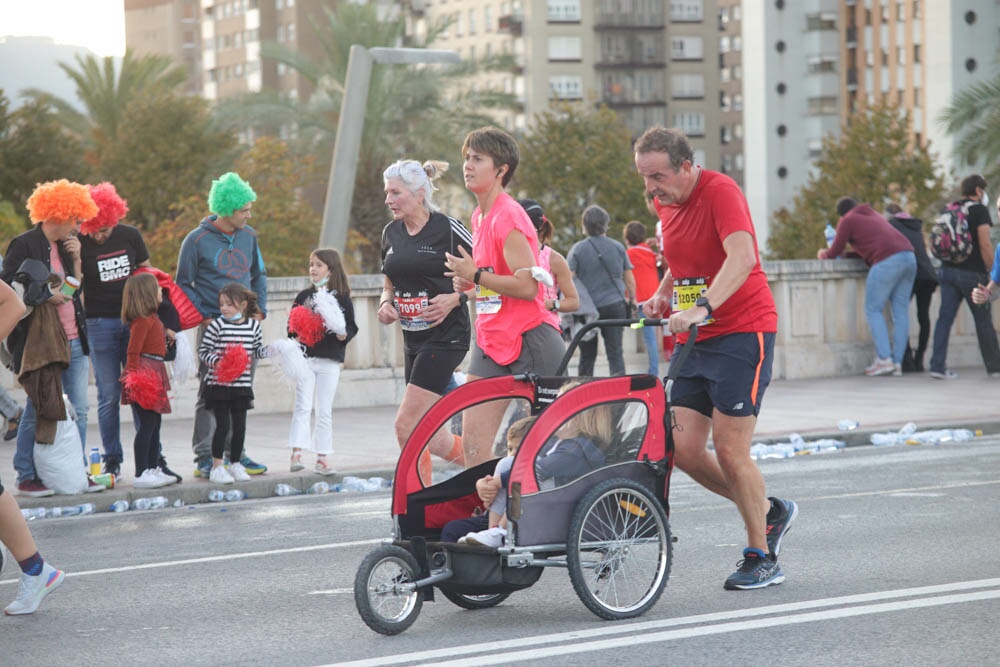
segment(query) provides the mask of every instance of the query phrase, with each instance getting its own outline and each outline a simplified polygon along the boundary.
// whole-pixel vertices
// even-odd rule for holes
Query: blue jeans
[[[120,437],[120,407],[121,391],[120,378],[127,361],[126,357],[129,339],[129,328],[119,318],[87,318],[87,325],[90,353],[98,396],[98,420],[105,460],[109,457],[116,457],[120,462],[123,458],[123,450]]]
[[[895,254],[873,265],[870,269],[866,280],[865,301],[865,314],[874,344],[877,357],[881,359],[891,358],[895,364],[901,364],[908,341],[909,329],[909,302],[916,273],[916,261],[913,251],[903,251]],[[893,333],[891,347],[888,328],[883,311],[888,301],[893,323]]]
[[[647,374],[657,377],[658,375],[660,338],[658,327],[646,326],[641,329],[642,336],[648,359],[648,365]],[[638,305],[641,313],[642,303]]]
[[[71,358],[70,364],[61,374],[63,391],[68,397],[74,408],[82,445],[81,457],[85,456],[88,404],[87,390],[89,377],[89,358],[83,352],[79,339],[70,340]],[[36,413],[32,401],[28,397],[19,426],[13,463],[16,471],[18,484],[36,477],[33,457],[35,440]]]
[[[939,270],[939,283],[941,298],[938,318],[934,329],[932,353],[929,370],[933,372],[944,372],[946,368],[948,344],[951,329],[960,305],[963,300],[968,304],[973,316],[979,346],[983,361],[988,373],[1000,372],[1000,347],[992,321],[990,302],[980,305],[974,304],[971,299],[972,289],[978,284],[987,284],[989,275],[959,269],[943,264]]]
[[[626,371],[623,353],[623,326],[611,326],[609,327],[600,327],[600,330],[609,364],[609,376],[619,376],[624,375]],[[582,377],[592,377],[597,354],[597,335],[590,340],[580,342],[579,347],[580,352],[578,370],[578,375]],[[627,303],[623,300],[616,303],[597,307],[599,319],[624,319],[627,315]]]

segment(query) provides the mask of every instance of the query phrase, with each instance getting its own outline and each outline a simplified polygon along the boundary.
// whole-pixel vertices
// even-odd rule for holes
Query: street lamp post
[[[410,48],[373,47],[367,48],[356,44],[351,46],[344,90],[324,208],[324,213],[319,246],[337,248],[345,252],[359,154],[363,131],[365,110],[367,104],[372,64],[458,63],[461,59],[456,51]]]

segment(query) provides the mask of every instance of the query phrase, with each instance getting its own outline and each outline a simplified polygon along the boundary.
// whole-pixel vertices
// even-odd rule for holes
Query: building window
[[[549,77],[550,97],[557,99],[566,99],[573,100],[582,99],[582,91],[583,85],[581,76],[565,75],[559,75]]]
[[[570,36],[553,36],[548,38],[548,59],[551,61],[580,61],[582,57],[582,42],[580,37]]]
[[[580,0],[548,0],[547,5],[547,20],[550,22],[579,22],[581,19]]]
[[[673,74],[671,77],[671,90],[673,98],[704,98],[705,92],[704,75],[699,73],[687,73],[685,74]]]
[[[486,6],[484,9],[484,32],[493,32],[493,20],[492,7]]]
[[[703,21],[703,2],[700,0],[671,0],[670,5],[670,20],[673,22],[699,22]]]
[[[807,27],[807,31],[816,31],[837,30],[836,18],[836,14],[832,13],[823,12],[817,13],[807,14],[806,19]]]
[[[727,35],[723,35],[719,40],[719,53],[728,53],[730,50],[730,37]]]
[[[808,112],[811,114],[834,114],[838,112],[836,96],[822,96],[818,97],[811,97],[808,101]]]
[[[701,60],[703,57],[703,42],[701,37],[694,36],[680,37],[671,38],[671,58],[674,60]]]
[[[704,113],[689,111],[675,113],[673,125],[689,136],[704,136],[705,128],[705,118]]]

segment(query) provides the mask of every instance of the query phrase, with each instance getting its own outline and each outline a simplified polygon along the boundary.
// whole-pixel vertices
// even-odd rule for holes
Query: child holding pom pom
[[[134,485],[138,488],[156,488],[175,483],[176,479],[159,468],[161,415],[171,412],[167,391],[171,389],[164,361],[166,350],[166,332],[156,312],[162,300],[161,290],[155,278],[149,274],[133,274],[125,283],[123,290],[121,318],[130,328],[125,370],[122,379],[122,403],[132,405],[137,428],[133,446],[136,472]]]
[[[316,249],[309,256],[309,277],[313,286],[297,294],[289,320],[289,336],[297,338],[307,357],[309,372],[296,379],[296,400],[289,436],[289,445],[292,449],[290,469],[294,473],[304,468],[301,458],[303,448],[316,453],[315,473],[327,475],[335,473],[325,457],[333,452],[332,412],[341,366],[345,359],[346,344],[358,333],[347,277],[338,252],[334,249]],[[314,427],[309,429],[313,410],[316,414]]]
[[[266,356],[263,345],[260,323],[255,317],[260,311],[256,294],[241,284],[229,283],[220,290],[219,297],[220,316],[208,325],[199,347],[199,358],[209,369],[201,388],[201,397],[207,407],[215,414],[216,426],[212,441],[213,463],[209,478],[211,482],[227,484],[251,479],[241,463],[246,431],[246,415],[253,402],[251,361]],[[227,439],[231,441],[231,462],[227,471],[223,459]]]

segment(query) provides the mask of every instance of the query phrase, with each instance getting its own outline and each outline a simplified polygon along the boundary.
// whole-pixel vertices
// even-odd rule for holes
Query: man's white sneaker
[[[483,531],[476,532],[472,532],[459,539],[459,543],[478,545],[493,548],[499,548],[506,542],[507,531],[504,527],[497,526]]]
[[[40,574],[33,576],[22,573],[20,579],[17,596],[14,601],[5,608],[5,614],[10,615],[19,615],[30,614],[36,611],[43,599],[63,582],[65,577],[64,573],[45,563]]]
[[[892,374],[895,369],[895,365],[891,358],[883,359],[877,358],[872,365],[865,368],[865,372],[866,376],[879,376]]]
[[[250,481],[251,478],[243,465],[237,462],[229,464],[228,472],[235,481]]]
[[[220,465],[212,468],[209,478],[210,482],[220,484],[230,484],[235,481],[234,477],[227,471],[225,467]]]
[[[955,379],[959,376],[956,372],[950,370],[946,370],[941,372],[937,371],[930,371],[929,374],[930,377],[936,379],[942,379],[946,380]]]
[[[157,468],[147,468],[139,477],[135,479],[134,484],[135,488],[159,488],[165,486],[171,482],[167,482]]]
[[[163,472],[159,467],[152,469],[155,475],[159,477],[163,483],[162,486],[168,486],[177,483],[176,478]]]

